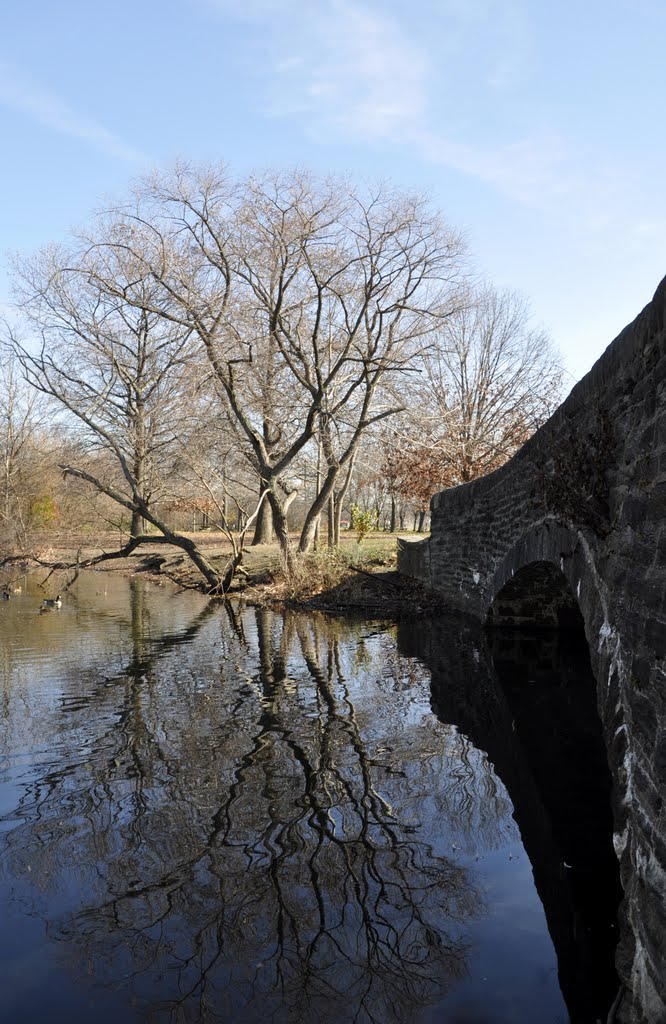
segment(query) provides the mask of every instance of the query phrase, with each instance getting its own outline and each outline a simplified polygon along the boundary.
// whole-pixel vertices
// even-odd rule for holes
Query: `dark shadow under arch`
[[[497,629],[489,632],[492,663],[512,717],[512,725],[553,830],[553,841],[561,856],[565,884],[571,895],[572,914],[569,922],[574,934],[579,966],[587,980],[597,1014],[602,1007],[607,1011],[619,985],[613,962],[618,937],[617,912],[622,895],[618,864],[613,845],[612,780],[596,699],[596,686],[589,659],[589,648],[581,625],[580,630]],[[572,1020],[586,1021],[585,1014],[572,1013]]]
[[[619,986],[613,960],[618,934],[616,911],[622,893],[612,839],[611,781],[596,699],[596,689],[584,632],[543,629],[486,629],[474,620],[452,616],[448,619],[400,624],[398,642],[403,653],[419,657],[432,672],[432,708],[441,722],[452,723],[480,749],[484,750],[509,794],[557,955],[559,981],[572,1024],[586,1024],[606,1018]]]
[[[562,569],[552,561],[535,560],[515,571],[499,590],[489,608],[486,621],[493,665],[512,717],[512,728],[516,731],[553,829],[555,844],[561,855],[573,908],[571,923],[575,933],[579,968],[588,977],[594,1005],[606,1007],[618,982],[613,963],[617,938],[617,909],[622,896],[618,863],[613,847],[612,781],[597,700],[597,688],[591,666],[584,620],[578,602]],[[572,1013],[572,1020],[586,1020],[585,1014]]]
[[[581,613],[592,656],[593,669],[599,686],[598,664],[592,645],[608,615],[608,595],[605,591],[602,576],[595,563],[595,554],[584,534],[566,521],[549,517],[539,521],[515,538],[505,550],[484,583],[478,614],[489,624],[557,628],[578,628]]]
[[[488,610],[487,625],[495,627],[550,628],[579,631],[585,627],[577,601],[563,572],[551,561],[534,561],[515,572],[498,592]]]

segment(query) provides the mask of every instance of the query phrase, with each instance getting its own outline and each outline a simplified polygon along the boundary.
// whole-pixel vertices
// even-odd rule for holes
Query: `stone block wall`
[[[496,597],[491,619],[521,598],[519,573],[535,563],[549,563],[564,576],[582,614],[598,688],[598,702],[615,788],[615,840],[624,889],[618,969],[626,989],[617,1019],[648,1024],[666,1020],[666,658],[666,279],[644,311],[623,331],[555,413],[506,466],[484,478],[433,497],[431,538],[421,543],[402,542],[399,553],[399,571],[425,581],[451,608],[485,621]],[[531,605],[557,617],[548,587],[540,592],[531,569]]]

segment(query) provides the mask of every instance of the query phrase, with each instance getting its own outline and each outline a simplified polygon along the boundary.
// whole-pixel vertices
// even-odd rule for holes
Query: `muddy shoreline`
[[[334,612],[352,611],[401,617],[436,610],[439,604],[435,596],[417,581],[400,576],[395,570],[395,536],[376,535],[360,546],[350,537],[338,553],[321,551],[307,558],[294,579],[286,580],[281,570],[279,552],[275,545],[249,547],[228,596],[256,606],[276,606]],[[64,592],[75,583],[76,563],[105,552],[117,551],[126,541],[126,537],[111,534],[93,539],[72,535],[46,539],[33,547],[37,559],[4,569],[4,585],[11,586],[10,576],[17,576],[27,568],[44,573],[44,591]],[[180,589],[205,592],[205,581],[183,551],[157,543],[143,545],[129,556],[100,563],[87,571],[117,573],[144,578],[158,585],[168,583]],[[231,554],[229,542],[221,534],[196,534],[196,540],[209,559],[223,570]],[[59,564],[59,568],[50,568],[44,563]]]

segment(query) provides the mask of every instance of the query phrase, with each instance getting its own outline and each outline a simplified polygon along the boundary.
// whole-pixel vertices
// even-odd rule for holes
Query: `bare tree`
[[[426,390],[430,397],[431,414],[442,418],[448,427],[449,459],[463,482],[489,472],[508,459],[552,413],[561,400],[562,372],[558,354],[546,331],[532,325],[530,303],[516,292],[501,292],[487,286],[471,296],[471,301],[461,306],[443,326],[438,344],[430,349],[425,360]]]
[[[156,175],[135,190],[133,201],[114,213],[115,232],[103,231],[89,238],[89,273],[107,293],[170,321],[182,331],[195,333],[204,348],[225,409],[234,418],[271,507],[275,530],[287,564],[292,557],[287,516],[288,505],[300,483],[294,474],[300,454],[320,436],[325,456],[320,488],[306,514],[299,547],[304,552],[311,546],[320,516],[367,429],[401,407],[386,401],[382,383],[403,373],[452,305],[454,289],[461,275],[462,241],[418,195],[399,194],[384,186],[366,193],[338,180],[317,181],[305,172],[272,173],[235,183],[222,169],[196,169],[180,166],[168,175]],[[151,281],[150,301],[117,278],[117,263],[128,258],[140,269],[139,279]]]
[[[14,325],[6,328],[26,379],[36,390],[56,399],[78,425],[79,455],[77,462],[60,464],[62,472],[87,483],[123,508],[131,518],[129,550],[145,541],[163,541],[184,548],[204,576],[211,590],[220,589],[221,576],[190,539],[171,530],[157,510],[169,488],[165,478],[173,463],[179,422],[188,416],[189,399],[196,382],[194,332],[160,315],[155,308],[156,287],[127,252],[118,246],[112,251],[117,289],[132,288],[134,303],[124,302],[101,286],[99,278],[91,273],[86,248],[63,249],[52,246],[29,259],[15,261],[17,302],[30,343],[24,344]],[[143,531],[146,522],[159,532],[148,535]],[[119,225],[110,225],[112,236]]]
[[[529,305],[522,296],[487,286],[473,293],[442,325],[435,342],[424,356],[412,414],[398,423],[384,466],[401,490],[426,510],[428,499],[436,490],[470,480],[493,471],[510,458],[535,430],[549,417],[561,400],[562,374],[557,353],[547,332],[532,325]]]
[[[0,351],[0,455],[2,467],[0,498],[0,521],[2,525],[2,545],[5,550],[13,551],[19,545],[23,544],[29,527],[46,519],[54,511],[52,497],[45,493],[46,468],[53,445],[53,438],[48,437],[45,428],[46,409],[38,394],[26,386],[22,379],[19,366],[10,347]]]

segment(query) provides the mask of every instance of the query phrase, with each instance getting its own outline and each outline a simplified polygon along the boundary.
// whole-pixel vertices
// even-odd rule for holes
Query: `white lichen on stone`
[[[622,804],[631,808],[633,804],[634,794],[635,754],[628,748],[625,755],[621,768],[621,773],[623,774],[625,782],[625,790],[622,799]],[[627,729],[627,736],[629,737],[629,732]]]
[[[629,833],[628,826],[627,826],[620,832],[614,832],[613,837],[613,843],[615,854],[619,862],[626,847]]]

